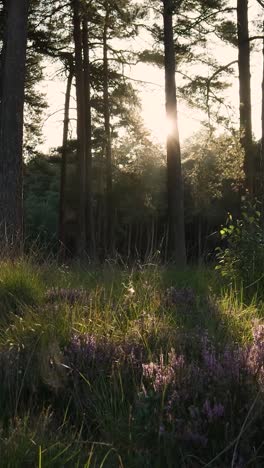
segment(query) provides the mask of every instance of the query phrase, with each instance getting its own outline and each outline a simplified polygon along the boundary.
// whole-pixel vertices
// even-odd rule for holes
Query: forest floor
[[[4,468],[51,467],[183,467],[264,467],[263,415],[264,361],[264,304],[259,297],[247,298],[244,290],[224,285],[214,268],[191,268],[179,273],[174,268],[154,265],[120,268],[113,264],[91,268],[59,266],[51,262],[41,266],[25,260],[16,263],[2,262],[0,266],[0,466]]]

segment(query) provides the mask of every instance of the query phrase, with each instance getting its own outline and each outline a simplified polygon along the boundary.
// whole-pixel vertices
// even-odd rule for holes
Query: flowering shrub
[[[257,377],[258,380],[261,387],[264,391],[264,325],[256,323],[253,329],[253,343],[249,350],[247,357],[247,364],[248,368],[253,375]]]
[[[46,301],[53,304],[57,302],[66,302],[70,305],[73,305],[77,303],[81,303],[85,302],[89,299],[89,295],[88,292],[83,289],[69,288],[52,288],[47,291],[46,296]]]
[[[160,466],[173,466],[173,460],[183,457],[183,466],[196,466],[188,459],[189,453],[207,463],[223,450],[223,454],[214,466],[221,467],[230,466],[234,457],[234,466],[246,467],[246,461],[252,458],[256,452],[262,455],[263,404],[257,393],[264,391],[264,325],[257,322],[253,326],[252,343],[246,346],[226,345],[222,350],[211,341],[207,334],[197,332],[188,336],[188,341],[195,341],[196,357],[172,349],[149,360],[146,349],[134,341],[115,342],[111,339],[88,334],[75,334],[61,353],[60,362],[54,363],[55,352],[51,347],[46,360],[53,369],[63,369],[66,375],[60,377],[61,386],[56,388],[50,384],[37,367],[42,361],[39,356],[33,359],[21,346],[0,352],[0,376],[2,384],[2,405],[9,404],[7,397],[15,402],[16,398],[26,400],[29,391],[44,396],[45,386],[56,396],[53,400],[49,392],[49,402],[58,408],[70,400],[69,412],[72,418],[84,420],[86,429],[100,431],[104,414],[109,425],[109,434],[115,428],[120,439],[121,421],[127,438],[123,444],[132,444],[135,455],[135,466],[140,466],[139,455],[143,457],[145,466],[154,466],[155,457],[159,456]],[[239,442],[234,456],[234,445],[240,433]]]
[[[81,335],[74,335],[69,344],[64,350],[64,354],[68,366],[72,373],[81,373],[86,376],[89,380],[93,381],[98,375],[111,375],[113,368],[119,366],[132,366],[133,370],[139,372],[144,354],[143,347],[137,344],[126,342],[117,344],[106,338],[100,338],[87,334]]]
[[[162,353],[157,363],[151,362],[143,365],[143,375],[142,386],[135,411],[135,420],[139,427],[145,427],[145,435],[142,439],[142,445],[153,444],[153,437],[159,441],[159,450],[164,450],[176,456],[189,450],[198,457],[209,459],[222,450],[238,435],[250,409],[252,403],[258,391],[257,382],[264,389],[263,369],[264,363],[264,325],[256,325],[253,331],[253,342],[251,346],[244,348],[226,346],[223,351],[218,351],[210,341],[207,335],[200,335],[200,351],[196,361],[188,362],[184,356],[176,354],[174,350],[168,353],[166,363]],[[257,430],[258,424],[262,424],[262,405],[259,401],[250,422],[254,421],[254,430],[247,431],[247,437],[244,437],[238,454],[243,460],[254,455],[254,444],[262,444]],[[230,450],[222,459],[223,465],[214,466],[229,466],[230,460]]]

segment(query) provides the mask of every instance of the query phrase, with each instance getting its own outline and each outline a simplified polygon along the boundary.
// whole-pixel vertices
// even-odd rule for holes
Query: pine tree
[[[22,167],[23,125],[24,94],[26,66],[27,28],[28,20],[29,4],[29,0],[10,0],[6,6],[6,22],[4,32],[4,37],[2,59],[2,66],[0,118],[0,233],[1,241],[12,245],[17,253],[21,249],[23,226],[22,187]]]
[[[177,101],[176,94],[175,74],[176,70],[175,56],[173,34],[173,5],[171,0],[163,0],[164,39],[165,61],[165,83],[166,105],[167,118],[173,123],[173,131],[167,136],[167,143],[168,203],[169,243],[176,265],[180,268],[186,266],[186,254],[185,243],[184,220],[183,184],[181,170],[181,153],[179,137]]]
[[[66,193],[67,177],[68,136],[69,130],[69,121],[70,102],[72,83],[74,75],[74,65],[72,56],[71,55],[68,64],[69,69],[68,72],[67,82],[65,96],[64,114],[63,131],[63,136],[61,160],[61,167],[60,190],[60,198],[59,217],[59,221],[58,238],[60,243],[60,247],[61,257],[64,258],[65,254],[66,241],[65,230],[65,222],[66,200],[65,191]]]
[[[244,166],[246,178],[245,180],[246,188],[252,196],[254,192],[254,163],[252,151],[252,129],[251,106],[251,87],[250,64],[250,46],[249,37],[248,14],[248,0],[237,0],[237,26],[238,48],[239,87],[240,107],[240,134],[241,144],[245,153],[245,161]]]

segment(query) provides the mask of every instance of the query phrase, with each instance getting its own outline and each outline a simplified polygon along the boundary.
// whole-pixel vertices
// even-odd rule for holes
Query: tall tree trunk
[[[167,118],[173,123],[173,132],[167,136],[167,163],[168,203],[169,240],[170,249],[177,266],[183,268],[186,264],[185,232],[184,225],[184,213],[183,186],[181,168],[181,153],[179,137],[175,74],[176,68],[175,51],[173,35],[173,27],[172,14],[173,8],[171,0],[163,0],[164,39],[165,59],[165,84],[166,106]]]
[[[198,215],[198,262],[199,266],[201,266],[203,262],[203,258],[202,243],[202,220],[200,215]]]
[[[264,39],[263,42],[263,49],[262,58],[263,62],[262,67],[263,65],[262,80],[262,129],[261,144],[260,165],[260,199],[262,203],[262,214],[264,214]],[[264,22],[263,24],[263,32],[264,30]]]
[[[85,101],[84,106],[85,112],[86,142],[86,228],[88,252],[91,256],[95,256],[95,248],[94,225],[93,215],[92,196],[92,127],[91,104],[91,91],[90,68],[89,43],[88,22],[86,17],[83,21],[83,29],[82,33],[84,64],[84,85]]]
[[[70,63],[70,67],[67,82],[65,97],[64,115],[63,134],[62,151],[61,170],[60,193],[59,221],[59,239],[61,246],[60,250],[63,258],[65,254],[65,216],[66,202],[65,197],[67,177],[67,162],[68,144],[69,122],[70,96],[72,84],[74,73],[73,64]]]
[[[2,46],[0,58],[0,104],[1,106],[3,87],[3,76],[4,58],[6,54],[7,38],[7,13],[8,15],[7,6],[7,2],[6,0],[2,0],[2,5],[3,3],[0,21],[1,27],[1,34]],[[0,118],[1,116],[1,111],[0,113]],[[0,121],[0,125],[1,127],[1,123]]]
[[[106,186],[107,208],[107,239],[108,237],[107,246],[107,253],[111,255],[113,252],[113,238],[114,234],[113,229],[113,205],[112,182],[112,153],[111,138],[110,115],[109,88],[109,80],[108,57],[108,45],[107,41],[108,27],[108,23],[110,11],[109,10],[109,6],[107,5],[103,35],[103,90],[104,112],[105,140],[106,171]]]
[[[245,155],[244,166],[246,183],[246,188],[252,196],[254,192],[254,162],[252,150],[252,129],[251,106],[251,86],[250,63],[250,46],[249,37],[248,14],[248,0],[237,0],[237,21],[238,43],[238,57],[239,79],[240,114],[240,136],[241,144],[244,150]]]
[[[27,44],[27,30],[29,3],[29,0],[9,0],[7,6],[7,10],[2,61],[1,98],[0,155],[0,242],[6,242],[12,245],[16,252],[19,252],[22,245],[23,225],[23,190],[22,186],[23,178],[22,174],[23,158],[23,119],[24,101],[26,50]]]
[[[82,45],[81,16],[81,11],[80,0],[72,0],[73,16],[73,34],[74,38],[75,60],[76,93],[77,107],[77,148],[78,170],[79,194],[78,219],[77,249],[77,253],[80,258],[84,255],[86,248],[86,139],[85,134],[86,130],[85,126],[84,97],[84,77],[83,68]]]

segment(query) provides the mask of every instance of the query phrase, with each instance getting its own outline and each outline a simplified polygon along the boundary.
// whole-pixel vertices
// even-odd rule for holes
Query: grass
[[[248,412],[262,385],[260,368],[253,372],[253,360],[259,359],[262,351],[260,340],[252,343],[252,327],[255,321],[264,319],[264,303],[256,297],[245,304],[243,290],[226,288],[212,269],[192,268],[180,273],[171,267],[148,265],[121,269],[112,264],[86,269],[76,265],[58,267],[54,262],[40,266],[26,260],[16,263],[2,262],[0,272],[0,302],[2,309],[0,324],[0,440],[1,466],[10,467],[149,467],[188,467],[263,466],[262,418],[263,414],[262,396],[257,398],[252,410]],[[230,368],[241,361],[238,378],[228,371],[226,359]],[[242,358],[246,349],[250,355],[245,368]]]
[[[23,313],[24,307],[27,306],[35,306],[40,303],[43,298],[44,286],[40,280],[38,268],[33,268],[33,266],[24,261],[15,264],[11,262],[1,262],[0,279],[0,292],[1,314],[1,318],[10,312]]]

